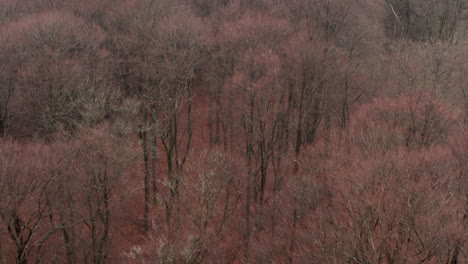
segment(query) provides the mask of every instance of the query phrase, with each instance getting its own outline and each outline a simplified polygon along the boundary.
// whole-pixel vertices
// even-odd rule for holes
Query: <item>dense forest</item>
[[[464,0],[0,0],[0,263],[90,263],[233,264],[318,263],[389,264],[412,263],[457,264],[468,263],[468,2]]]

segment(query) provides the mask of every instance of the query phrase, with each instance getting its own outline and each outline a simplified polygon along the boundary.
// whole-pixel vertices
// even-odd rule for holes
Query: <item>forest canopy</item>
[[[73,0],[0,0],[0,240],[0,263],[97,263],[200,263],[468,263],[468,37],[468,2],[462,0]]]

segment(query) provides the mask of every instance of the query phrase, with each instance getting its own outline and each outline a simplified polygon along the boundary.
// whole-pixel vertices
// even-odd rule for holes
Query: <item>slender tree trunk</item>
[[[189,101],[187,107],[187,139],[185,152],[180,165],[180,170],[183,167],[187,159],[191,149],[192,138],[193,134],[192,125],[192,101],[190,93],[189,96]]]
[[[151,139],[150,138],[151,144],[151,165],[152,171],[151,169],[152,182],[153,200],[153,204],[157,204],[158,202],[158,192],[156,176],[157,176],[157,164],[158,158],[157,141],[158,137],[157,136],[158,131],[157,130],[157,123],[154,124],[153,133]]]
[[[99,250],[99,257],[100,261],[99,264],[103,264],[106,262],[108,249],[110,240],[109,236],[110,228],[110,219],[111,215],[110,208],[110,192],[108,188],[108,183],[107,172],[108,171],[104,170],[104,174],[102,175],[100,183],[102,187],[103,210],[100,213],[100,218],[103,224],[103,233],[100,239],[101,246]]]
[[[234,145],[234,125],[232,124],[233,120],[232,105],[232,100],[229,100],[228,121],[229,122],[231,123],[229,127],[230,127],[230,152],[232,153],[234,150],[233,143]],[[466,112],[468,113],[468,111]],[[468,116],[468,114],[466,115]],[[468,106],[468,103],[467,104]]]
[[[215,102],[214,104],[213,96],[214,95],[210,94],[210,105],[208,113],[208,120],[209,144],[210,148],[212,148],[214,143],[213,130],[213,112],[217,110],[212,110],[217,106],[214,106]]]
[[[145,109],[144,116],[144,122],[143,120],[144,125],[140,127],[139,135],[141,142],[144,164],[144,202],[144,228],[145,232],[149,230],[149,217],[150,195],[150,190],[149,181],[150,175],[149,160],[148,141],[147,120],[147,112]]]
[[[0,263],[2,264],[6,264],[6,260],[5,260],[2,248],[2,243],[0,243]]]
[[[298,215],[296,207],[293,211],[292,218],[293,216],[293,222],[291,234],[290,245],[289,250],[288,263],[292,264],[294,260],[294,258],[293,257],[296,245],[296,234]]]
[[[215,122],[215,144],[220,144],[221,124],[221,100],[221,93],[220,88],[218,88],[216,94],[216,103]]]
[[[268,162],[265,138],[264,135],[263,135],[259,145],[260,151],[260,197],[259,199],[260,203],[260,207],[264,206],[263,205],[264,195],[266,185],[267,175],[267,170]],[[263,127],[262,130],[264,129]]]
[[[460,251],[460,242],[461,241],[457,240],[454,247],[453,253],[450,260],[449,259],[449,264],[458,264],[458,262]]]
[[[254,104],[254,99],[252,96],[250,99],[250,112],[248,116],[244,118],[244,127],[246,135],[246,139],[247,169],[247,175],[246,198],[246,208],[245,206],[246,213],[245,218],[246,216],[246,232],[245,236],[246,252],[247,257],[249,253],[249,248],[251,232],[251,225],[250,227],[251,214],[252,192],[254,188],[254,178],[252,165],[253,153],[253,145],[252,143],[254,126],[253,128]]]
[[[4,137],[5,135],[5,119],[4,117],[0,117],[0,137]]]
[[[107,258],[108,246],[109,246],[110,218],[111,215],[110,210],[110,191],[108,188],[108,178],[106,169],[93,177],[92,182],[92,190],[88,197],[88,206],[90,222],[89,224],[91,235],[93,258],[93,264],[104,264]]]
[[[63,228],[62,231],[63,240],[65,244],[66,250],[66,254],[67,264],[72,264],[76,263],[77,259],[76,256],[75,233],[75,222],[73,208],[75,208],[73,202],[72,197],[68,197],[68,200],[67,205],[69,222],[67,224],[70,228]],[[61,216],[61,222],[66,223],[66,216],[64,216],[65,212],[63,212]]]
[[[299,113],[296,130],[296,138],[295,151],[296,159],[299,158],[300,153],[303,140],[302,137],[303,130],[302,128],[304,109],[303,103],[305,90],[305,84],[303,84],[299,101],[299,107],[298,109]],[[298,161],[296,161],[294,167],[294,171],[295,175],[298,171],[299,167]]]
[[[8,219],[9,222],[7,227],[9,235],[15,243],[16,249],[16,264],[28,264],[27,253],[27,246],[28,242],[32,235],[30,230],[28,235],[24,229],[23,224],[16,212],[14,212],[10,219]]]
[[[226,153],[228,150],[228,127],[227,122],[223,121],[222,123],[223,133],[223,148]]]

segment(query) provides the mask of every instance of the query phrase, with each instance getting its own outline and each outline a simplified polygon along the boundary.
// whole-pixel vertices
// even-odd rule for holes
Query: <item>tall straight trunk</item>
[[[291,234],[289,251],[288,262],[288,263],[292,264],[294,260],[294,258],[293,257],[296,245],[296,234],[298,215],[297,208],[294,208],[292,215],[292,220],[293,222]]]
[[[460,242],[461,241],[457,240],[454,246],[454,249],[452,254],[448,263],[451,264],[458,264],[458,261],[460,253]]]
[[[143,123],[144,125],[140,127],[139,135],[141,142],[142,150],[143,154],[144,168],[144,221],[144,230],[147,231],[149,230],[149,217],[150,195],[150,189],[149,182],[150,174],[149,161],[148,140],[147,123],[148,115],[146,109],[144,112],[144,119]]]
[[[300,155],[302,143],[302,113],[300,113],[298,125],[296,133],[296,140],[295,153],[297,159]],[[298,172],[299,168],[298,160],[297,162],[296,160],[294,167],[294,172],[295,174]]]
[[[192,101],[190,93],[190,90],[189,93],[189,101],[187,107],[187,125],[186,129],[187,133],[187,139],[185,151],[184,155],[180,164],[180,168],[178,169],[182,169],[187,159],[190,152],[192,140],[193,133],[192,126]]]
[[[232,100],[229,100],[228,118],[228,122],[232,123],[231,124],[230,125],[230,152],[232,153],[234,150],[233,143],[234,145],[234,128],[233,123],[232,125],[233,120],[232,105]],[[468,109],[467,111],[467,117],[468,115]],[[468,106],[468,103],[467,104]]]
[[[102,187],[103,210],[100,211],[100,218],[102,222],[103,226],[103,234],[100,239],[101,246],[98,252],[99,254],[100,260],[99,264],[103,264],[106,262],[108,249],[109,247],[110,239],[109,235],[110,231],[110,220],[111,214],[110,209],[110,205],[109,203],[111,198],[110,195],[110,191],[108,188],[108,184],[107,171],[105,170],[100,180],[100,184]]]
[[[348,76],[346,76],[343,94],[341,112],[342,117],[341,128],[345,128],[348,126],[349,120],[349,102],[348,93],[349,87]]]
[[[8,86],[6,95],[3,95],[2,101],[0,101],[0,137],[5,137],[6,135],[6,126],[7,120],[9,116],[8,106],[11,95],[13,91],[13,86],[14,86],[12,77],[9,81],[9,86]]]
[[[304,108],[303,103],[305,92],[306,87],[305,86],[305,80],[304,82],[301,90],[301,94],[299,100],[299,107],[298,109],[299,113],[296,130],[296,138],[295,151],[296,159],[300,156],[301,148],[303,141],[302,136],[303,130],[302,125],[303,127],[303,122]],[[294,167],[294,171],[295,175],[298,172],[299,166],[298,162],[296,161]]]
[[[246,197],[246,208],[245,206],[246,214],[246,232],[245,236],[246,252],[247,257],[249,250],[249,245],[251,233],[251,228],[250,226],[251,214],[252,192],[254,188],[254,178],[252,165],[253,153],[253,142],[252,144],[254,127],[253,126],[254,104],[254,98],[253,95],[250,99],[250,112],[248,116],[244,118],[244,124],[246,145],[247,165],[247,174]]]
[[[227,122],[223,121],[222,123],[223,133],[223,148],[226,153],[228,150],[228,127]]]
[[[260,143],[261,150],[260,151],[260,199],[260,204],[261,208],[263,206],[264,194],[266,185],[267,175],[267,170],[268,162],[266,146],[265,138],[263,137]]]
[[[172,147],[165,144],[164,143],[165,148],[167,165],[168,173],[168,179],[170,195],[169,200],[168,202],[167,200],[165,204],[166,208],[166,224],[170,227],[172,213],[172,209],[173,201],[175,195],[173,183],[173,174],[172,153]]]
[[[2,243],[0,243],[0,263],[5,264],[6,264],[6,263],[3,253],[2,247]]]
[[[245,216],[246,225],[245,228],[245,245],[246,255],[248,256],[251,232],[251,226],[250,222],[251,218],[252,188],[253,176],[251,161],[251,157],[252,156],[248,155],[247,162],[247,176],[246,195]]]
[[[178,125],[179,119],[178,110],[175,106],[174,110],[172,122],[172,127],[170,132],[172,135],[171,140],[173,141],[170,143],[173,147],[173,163],[175,167],[173,168],[178,169],[179,167],[179,162],[178,164],[179,159],[178,138]],[[173,174],[170,176],[174,176]]]
[[[72,197],[69,196],[67,203],[67,212],[69,220],[67,224],[70,228],[63,228],[62,231],[63,240],[65,243],[67,264],[74,264],[77,260],[76,253],[77,247],[76,249],[75,219],[75,215],[74,210],[75,206]],[[61,217],[61,221],[66,224],[66,216],[64,216],[65,212],[62,212]]]
[[[109,234],[110,230],[110,194],[107,172],[105,168],[103,171],[98,173],[98,175],[93,175],[92,182],[93,189],[88,195],[88,208],[90,221],[89,226],[91,233],[91,237],[93,257],[93,264],[103,264],[106,262],[110,238]]]
[[[216,103],[215,122],[215,144],[220,144],[221,132],[221,92],[221,88],[218,88],[216,94]]]
[[[191,116],[192,106],[190,91],[189,89],[189,101],[187,105],[187,128],[186,126],[187,138],[185,153],[182,148],[179,154],[179,149],[185,134],[182,130],[180,134],[180,143],[179,140],[179,121],[182,117],[179,113],[178,100],[176,100],[172,106],[172,112],[169,125],[169,129],[166,136],[161,139],[165,150],[168,174],[168,178],[170,193],[169,199],[166,203],[166,223],[171,229],[171,222],[174,206],[179,190],[180,180],[178,177],[176,172],[181,170],[188,156],[191,147],[192,129],[192,120]]]
[[[157,204],[158,200],[157,194],[158,194],[157,182],[156,178],[157,174],[157,162],[158,158],[157,141],[157,124],[154,124],[155,127],[154,127],[151,139],[150,138],[151,144],[151,171],[153,198],[153,204]]]
[[[0,137],[4,137],[5,135],[5,119],[4,117],[0,117]]]
[[[317,90],[316,89],[316,94],[313,100],[312,111],[308,117],[307,120],[307,125],[305,128],[306,131],[305,136],[305,140],[304,140],[306,144],[311,144],[315,142],[319,126],[321,122],[322,116],[322,108],[324,88],[324,81],[321,81]]]
[[[215,105],[214,107],[215,101],[214,99],[213,101],[213,95],[211,94],[209,98],[210,100],[210,106],[208,112],[208,124],[209,140],[209,144],[210,148],[212,148],[214,143],[213,130],[213,112],[216,111],[212,109],[216,107]]]

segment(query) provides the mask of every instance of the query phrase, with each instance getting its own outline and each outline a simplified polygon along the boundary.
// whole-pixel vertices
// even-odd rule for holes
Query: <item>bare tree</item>
[[[1,222],[15,247],[15,260],[17,264],[25,264],[33,261],[40,262],[45,253],[43,247],[47,241],[63,227],[62,223],[52,223],[48,220],[53,217],[50,212],[62,202],[54,197],[57,178],[59,170],[53,151],[50,147],[39,144],[26,144],[16,143],[10,140],[0,142],[2,150],[0,161],[1,186],[0,207]]]
[[[191,149],[193,130],[192,109],[193,83],[197,77],[196,72],[205,55],[207,30],[200,20],[192,15],[187,16],[178,12],[160,21],[156,28],[158,35],[151,42],[156,46],[150,53],[154,61],[148,61],[144,68],[146,77],[142,80],[146,80],[141,87],[143,103],[150,118],[149,123],[153,129],[158,129],[155,133],[159,138],[164,148],[166,158],[170,198],[166,202],[168,222],[171,215],[173,198],[178,194],[178,186],[177,171],[181,169],[186,161]],[[156,147],[152,145],[154,155]]]
[[[118,192],[124,190],[122,187],[126,180],[124,174],[133,162],[135,158],[134,146],[120,144],[118,139],[113,137],[108,137],[107,133],[99,130],[90,130],[83,133],[81,138],[77,140],[75,165],[73,173],[80,177],[82,182],[81,191],[83,192],[82,201],[84,209],[79,211],[80,218],[77,220],[84,224],[89,232],[89,248],[91,255],[89,260],[96,264],[106,263],[113,235],[112,226],[114,205],[118,196]],[[83,259],[88,260],[88,256],[86,254]]]
[[[458,0],[430,1],[408,0],[386,0],[387,10],[387,15],[386,19],[387,31],[391,37],[406,37],[413,40],[431,40],[444,40],[452,42],[458,41],[459,28],[464,22],[467,10],[466,2]]]

